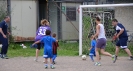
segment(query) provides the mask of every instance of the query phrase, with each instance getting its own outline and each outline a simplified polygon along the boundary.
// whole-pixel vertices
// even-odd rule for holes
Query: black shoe
[[[54,64],[56,64],[54,60],[53,63]]]
[[[133,56],[132,57],[131,55],[130,60],[133,60]]]
[[[1,56],[5,59],[9,59],[7,55],[5,55]]]

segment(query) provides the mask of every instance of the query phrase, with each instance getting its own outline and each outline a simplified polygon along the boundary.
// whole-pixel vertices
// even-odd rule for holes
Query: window
[[[66,14],[68,18],[72,21],[76,21],[76,7],[66,7]],[[68,21],[69,21],[67,18],[65,19]]]

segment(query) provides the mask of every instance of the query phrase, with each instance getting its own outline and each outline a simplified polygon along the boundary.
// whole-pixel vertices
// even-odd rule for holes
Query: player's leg
[[[116,57],[117,57],[120,50],[120,48],[121,47],[117,46],[116,45],[115,52]]]
[[[5,46],[4,57],[6,59],[8,59],[7,53],[8,49],[8,39],[7,38],[3,38],[5,39]]]
[[[49,68],[48,67],[48,59],[49,58],[45,57],[45,69]]]
[[[100,57],[99,52],[100,48],[96,47],[95,51],[96,55],[96,59],[97,63],[96,61],[95,66],[100,66],[101,65],[100,62]]]
[[[43,58],[45,58],[45,69],[49,68],[48,67],[48,57],[49,59],[48,54],[48,52],[45,48],[44,51],[45,49],[44,53]]]
[[[105,51],[105,49],[102,49],[100,50],[101,54],[112,57],[112,53],[111,55],[110,53]]]
[[[129,55],[131,60],[133,60],[133,57],[130,51],[127,46],[127,39],[122,39],[120,43],[121,48],[125,50],[128,55]]]
[[[5,58],[8,59],[7,55],[6,55],[8,47],[8,40],[6,38],[2,38],[2,45],[1,54],[2,54],[1,58]]]
[[[55,60],[57,56],[58,55],[54,54],[52,60],[53,60],[53,64],[55,64]]]
[[[37,61],[38,59],[38,55],[41,47],[41,43],[39,43],[37,44],[36,53],[36,58],[33,60]]]
[[[53,69],[55,68],[53,64],[53,54],[52,50],[53,49],[49,50],[48,55],[50,59],[50,64],[51,62],[50,66],[52,70]]]
[[[124,49],[130,57],[131,60],[133,60],[133,57],[129,49],[127,48],[125,49]]]
[[[97,66],[98,66],[102,65],[100,63],[100,57],[99,52],[102,42],[101,44],[101,39],[98,39],[97,42],[95,50],[96,57],[96,61],[98,61],[94,64]]]
[[[93,63],[94,61],[93,56],[95,55],[93,53],[89,53],[89,56],[92,61]]]

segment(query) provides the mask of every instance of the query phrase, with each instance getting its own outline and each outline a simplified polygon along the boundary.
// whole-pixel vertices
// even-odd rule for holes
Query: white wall
[[[126,30],[133,31],[133,7],[116,7],[115,10],[115,18],[119,20],[118,21],[124,25],[126,29]],[[133,33],[133,32],[129,32],[129,33]]]
[[[76,13],[76,21],[72,21],[72,22],[74,25],[74,26],[69,22],[71,21],[67,21],[65,16],[64,15],[63,13],[62,16],[62,39],[65,40],[75,40],[76,39],[77,40],[79,36],[78,31],[73,27],[75,26],[78,30],[79,28],[79,15],[77,11]],[[68,6],[73,7],[77,7],[77,10],[80,4],[81,6],[81,3],[64,3],[61,5],[66,7],[66,6],[70,7]],[[65,13],[66,15],[66,12]]]
[[[11,16],[11,25],[12,27],[16,27],[16,29],[14,30],[12,30],[12,34],[15,36],[28,37],[34,37],[36,32],[37,17],[36,11],[37,13],[36,9],[37,11],[36,6],[37,5],[36,2],[37,4],[36,0],[11,0],[11,11],[12,9]]]

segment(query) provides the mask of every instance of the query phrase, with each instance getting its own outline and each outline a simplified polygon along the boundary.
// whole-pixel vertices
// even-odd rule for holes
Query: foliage
[[[6,0],[4,1],[5,0],[1,1],[0,2],[1,2],[0,5],[0,21],[2,21],[6,15],[8,15],[7,9],[6,6],[7,8]]]

